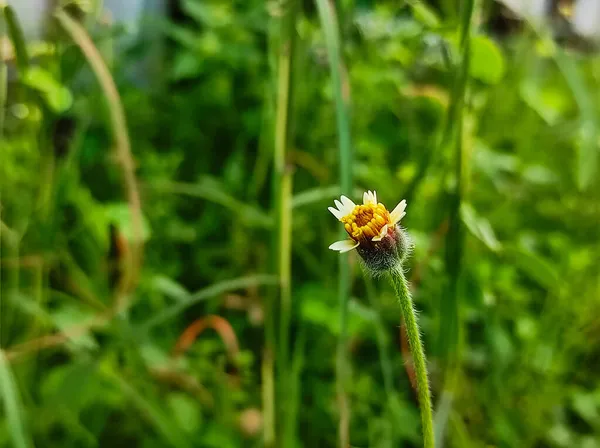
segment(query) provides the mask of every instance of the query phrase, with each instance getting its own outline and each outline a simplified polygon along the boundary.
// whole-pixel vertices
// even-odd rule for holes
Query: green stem
[[[416,374],[417,385],[422,424],[424,445],[425,448],[434,448],[434,438],[432,416],[431,397],[428,380],[424,350],[421,340],[416,314],[413,304],[407,281],[401,267],[389,275],[400,303]]]
[[[335,3],[327,0],[315,0],[318,11],[326,45],[336,107],[336,120],[338,136],[340,160],[340,186],[343,194],[352,194],[352,147],[350,127],[350,90],[348,80],[343,63],[338,22],[336,15]],[[337,393],[339,402],[340,415],[339,428],[339,447],[346,448],[349,444],[350,407],[348,403],[347,385],[350,374],[350,365],[347,354],[347,326],[348,300],[351,290],[351,273],[348,257],[339,257],[339,271],[340,333],[338,341],[336,360]],[[340,228],[340,237],[345,239],[345,231]]]

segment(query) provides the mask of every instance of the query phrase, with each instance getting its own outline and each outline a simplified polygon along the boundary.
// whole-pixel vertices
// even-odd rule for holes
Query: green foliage
[[[374,189],[389,208],[405,197],[409,205],[403,223],[416,244],[407,276],[411,282],[431,378],[439,447],[600,447],[599,328],[600,186],[598,179],[599,60],[597,54],[580,52],[552,41],[545,30],[523,28],[501,36],[491,20],[498,13],[476,2],[470,29],[448,3],[338,2],[338,23],[324,21],[317,4],[300,2],[295,31],[289,137],[284,168],[292,183],[291,212],[291,290],[288,360],[284,373],[275,369],[275,398],[285,409],[285,446],[337,446],[340,411],[336,385],[336,348],[341,334],[348,351],[344,382],[350,413],[350,446],[421,446],[419,413],[402,344],[399,307],[388,284],[363,277],[356,259],[350,254],[348,317],[338,299],[339,259],[326,247],[338,237],[339,226],[325,208],[341,193],[358,200],[363,189]],[[283,3],[184,0],[177,17],[151,22],[166,50],[157,70],[149,69],[158,48],[142,39],[124,48],[121,34],[89,15],[84,23],[110,68],[125,109],[142,206],[144,252],[141,273],[133,275],[129,257],[135,229],[121,173],[123,160],[115,155],[111,119],[104,94],[80,50],[54,20],[47,42],[25,42],[12,9],[3,7],[2,33],[11,44],[1,58],[0,223],[0,446],[90,447],[127,445],[145,447],[263,447],[261,423],[265,318],[280,323],[280,308],[265,316],[267,299],[280,282],[272,270],[274,235],[279,226],[269,181],[273,168],[278,54]],[[331,36],[338,32],[342,67],[331,69],[329,57],[336,58]],[[351,98],[346,118],[340,90]],[[445,360],[452,359],[451,383]],[[340,157],[340,131],[346,148]],[[354,188],[347,187],[351,166]],[[115,312],[118,300],[128,305]],[[342,159],[346,178],[339,176]]]

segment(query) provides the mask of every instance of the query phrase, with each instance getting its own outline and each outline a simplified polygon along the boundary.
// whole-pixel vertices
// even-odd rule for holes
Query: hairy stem
[[[400,303],[409,344],[413,359],[415,370],[423,433],[424,448],[434,448],[434,438],[432,418],[431,398],[425,359],[424,349],[421,341],[417,318],[406,278],[401,267],[390,274],[390,278]]]

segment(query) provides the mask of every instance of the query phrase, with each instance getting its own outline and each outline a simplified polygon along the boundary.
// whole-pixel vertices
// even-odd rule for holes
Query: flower
[[[350,238],[345,240],[334,242],[328,248],[343,253],[356,249],[368,268],[374,273],[380,273],[399,266],[405,258],[409,248],[409,239],[407,234],[398,224],[406,214],[405,210],[407,203],[403,199],[390,213],[383,204],[377,202],[376,191],[366,191],[363,196],[363,204],[357,205],[345,196],[341,196],[340,201],[336,200],[334,202],[337,208],[329,207],[329,211],[342,223]]]

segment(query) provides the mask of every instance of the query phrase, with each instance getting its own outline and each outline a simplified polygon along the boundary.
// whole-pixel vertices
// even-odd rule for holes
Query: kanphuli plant
[[[378,203],[375,191],[366,191],[363,196],[363,204],[358,205],[345,196],[341,196],[340,201],[334,200],[336,207],[329,207],[329,211],[342,223],[350,238],[335,242],[329,246],[330,249],[343,253],[356,249],[361,259],[365,270],[375,277],[387,275],[393,286],[400,303],[408,339],[414,362],[423,433],[424,448],[434,448],[434,442],[430,391],[423,347],[415,311],[403,266],[411,248],[411,241],[407,233],[399,224],[404,215],[407,204],[403,199],[390,213],[382,203]]]

